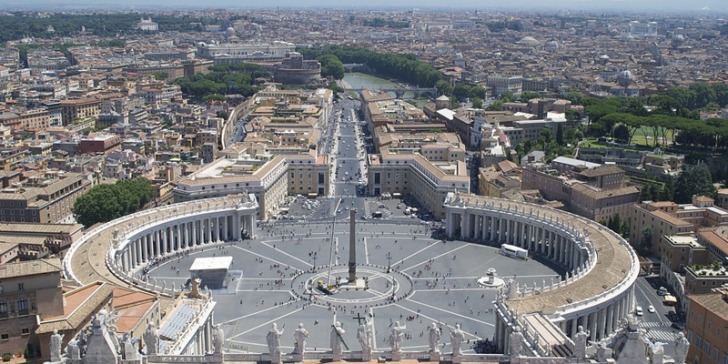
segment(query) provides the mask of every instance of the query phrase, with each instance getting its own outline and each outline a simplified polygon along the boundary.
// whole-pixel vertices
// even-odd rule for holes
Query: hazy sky
[[[491,8],[506,8],[521,9],[536,8],[541,9],[606,10],[667,11],[728,11],[728,0],[553,0],[549,1],[537,0],[410,0],[371,0],[365,1],[315,0],[166,0],[33,0],[2,0],[0,4],[0,10],[23,8],[49,9],[90,7],[95,8],[151,8],[155,7],[170,8],[194,7],[199,8],[225,7],[241,9],[249,8],[292,7],[302,8],[311,7],[357,8],[390,7],[415,7],[422,8],[441,7],[476,8],[484,9]]]

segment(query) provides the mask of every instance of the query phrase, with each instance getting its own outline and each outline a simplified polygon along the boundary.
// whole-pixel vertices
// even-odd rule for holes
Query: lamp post
[[[392,257],[391,256],[391,252],[389,252],[387,253],[388,265],[386,273],[390,273],[391,271],[391,261]]]

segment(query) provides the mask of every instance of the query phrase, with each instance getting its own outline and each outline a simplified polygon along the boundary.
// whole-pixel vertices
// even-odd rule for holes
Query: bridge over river
[[[437,88],[406,87],[408,88],[389,88],[385,87],[381,88],[375,88],[347,88],[346,91],[351,91],[360,92],[365,89],[369,89],[371,91],[381,91],[394,94],[400,99],[410,95],[413,95],[408,98],[425,98],[423,97],[435,98],[437,95]]]

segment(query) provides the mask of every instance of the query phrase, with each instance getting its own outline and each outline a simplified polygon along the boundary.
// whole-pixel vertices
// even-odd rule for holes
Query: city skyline
[[[728,3],[718,0],[703,0],[695,2],[687,2],[679,0],[637,0],[633,1],[617,0],[568,0],[555,3],[546,3],[535,0],[514,0],[505,5],[499,2],[485,2],[470,0],[455,0],[444,3],[433,0],[401,0],[395,1],[373,0],[365,3],[343,2],[336,3],[320,0],[314,0],[304,3],[294,0],[277,0],[261,3],[238,2],[230,0],[217,0],[202,2],[187,0],[164,0],[153,3],[137,0],[122,1],[112,0],[101,1],[87,0],[66,1],[62,0],[43,0],[31,3],[18,0],[9,0],[0,9],[4,10],[41,9],[45,10],[66,9],[122,9],[189,8],[207,8],[228,7],[232,9],[253,9],[283,7],[288,8],[308,8],[323,7],[341,9],[351,8],[356,9],[379,8],[394,9],[419,8],[423,9],[448,8],[471,9],[492,9],[581,11],[586,10],[615,11],[648,11],[652,12],[699,11],[721,12],[728,11]]]

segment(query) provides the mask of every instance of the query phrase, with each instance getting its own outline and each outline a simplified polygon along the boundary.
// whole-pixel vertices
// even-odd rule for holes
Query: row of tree
[[[633,137],[639,133],[652,141],[652,146],[656,146],[660,143],[671,143],[684,146],[718,149],[728,149],[728,120],[720,119],[700,120],[699,108],[713,103],[718,107],[714,100],[721,102],[728,102],[728,89],[725,96],[717,97],[723,93],[724,86],[702,84],[698,83],[686,88],[680,87],[670,89],[667,93],[640,97],[630,97],[616,96],[604,98],[589,97],[576,90],[567,91],[565,97],[574,103],[584,105],[590,124],[587,131],[590,136],[596,137],[611,136],[623,143],[632,143]]]
[[[227,94],[240,94],[247,97],[255,94],[260,89],[257,85],[260,79],[268,78],[272,75],[260,66],[252,64],[240,63],[222,64],[210,67],[210,72],[205,74],[198,74],[188,77],[177,78],[174,83],[180,85],[182,92],[197,100],[210,99],[218,99]]]
[[[26,36],[37,38],[47,38],[71,36],[79,33],[81,26],[85,27],[87,32],[102,37],[111,37],[128,34],[138,34],[143,31],[134,28],[135,24],[143,17],[147,17],[151,15],[135,13],[108,13],[86,14],[65,14],[57,13],[42,17],[37,17],[34,13],[12,12],[0,17],[0,21],[3,25],[0,29],[0,43],[20,39]],[[159,31],[194,31],[199,29],[199,19],[185,15],[181,16],[173,16],[158,14],[154,14],[154,20],[159,26]],[[53,28],[53,32],[47,32],[49,26]]]
[[[328,46],[320,48],[299,48],[298,51],[303,54],[306,59],[316,59],[323,55],[335,55],[342,63],[353,63],[366,64],[375,73],[382,76],[395,79],[422,87],[434,87],[438,81],[445,79],[439,70],[424,62],[417,61],[415,56],[411,54],[387,53],[378,53],[371,50],[353,47],[343,46]]]
[[[153,197],[153,189],[151,184],[146,178],[136,178],[134,179],[118,181],[114,184],[103,184],[95,186],[85,194],[78,198],[75,202],[72,211],[77,221],[82,224],[87,228],[97,223],[103,223],[133,213],[142,209]]]

